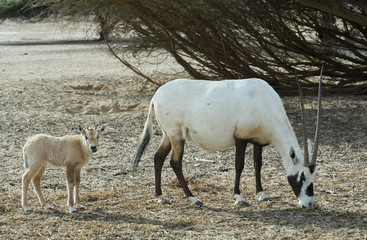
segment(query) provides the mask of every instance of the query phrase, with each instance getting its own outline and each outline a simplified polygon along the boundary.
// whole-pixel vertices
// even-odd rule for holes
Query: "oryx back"
[[[235,138],[247,139],[255,141],[265,145],[271,143],[271,138],[274,133],[274,126],[280,126],[285,124],[286,129],[290,127],[289,122],[283,122],[287,118],[281,101],[278,95],[265,81],[258,79],[230,80],[222,81],[207,81],[178,79],[170,82],[158,89],[152,100],[154,107],[157,120],[164,131],[170,136],[176,135],[178,131],[181,132],[182,138],[186,137],[196,145],[203,148],[211,150],[223,150],[235,144]]]

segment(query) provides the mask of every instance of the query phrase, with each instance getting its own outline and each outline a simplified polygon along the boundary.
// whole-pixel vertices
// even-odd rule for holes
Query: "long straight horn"
[[[311,164],[312,165],[316,165],[316,161],[318,148],[319,136],[319,126],[321,111],[321,104],[322,98],[321,94],[322,76],[324,65],[324,63],[321,68],[319,83],[318,92],[318,103],[317,118],[316,129],[315,134],[314,147],[312,155]]]
[[[303,98],[302,90],[301,88],[300,81],[299,81],[296,69],[294,69],[295,74],[298,88],[299,94],[299,99],[301,107],[301,117],[302,121],[303,139],[304,157],[304,166],[309,166],[309,159],[307,137],[307,131],[305,123],[304,103]]]

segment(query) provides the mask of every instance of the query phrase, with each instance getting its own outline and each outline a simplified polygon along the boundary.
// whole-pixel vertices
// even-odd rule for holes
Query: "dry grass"
[[[2,89],[0,95],[0,163],[1,169],[0,186],[0,239],[209,239],[367,239],[367,167],[366,131],[367,121],[367,96],[339,96],[325,97],[319,162],[315,186],[317,207],[312,209],[300,209],[286,179],[285,171],[278,155],[273,147],[267,147],[264,152],[263,185],[272,202],[258,202],[255,193],[255,183],[250,149],[248,149],[241,187],[244,196],[251,206],[246,208],[236,208],[231,195],[234,179],[234,148],[220,153],[201,150],[187,142],[185,156],[184,171],[191,189],[204,203],[203,207],[192,207],[184,196],[167,161],[163,170],[163,192],[171,203],[163,205],[158,204],[154,196],[152,157],[160,141],[160,136],[154,136],[135,177],[129,176],[130,160],[136,148],[138,139],[144,123],[148,104],[154,89],[130,75],[105,53],[97,43],[77,44],[5,45],[1,43],[0,69]],[[69,214],[66,207],[66,189],[63,169],[48,168],[42,182],[42,186],[46,199],[55,210],[48,211],[39,207],[36,195],[30,190],[30,204],[34,211],[26,214],[20,207],[22,165],[21,148],[28,136],[41,132],[59,136],[75,132],[77,125],[89,125],[93,124],[106,125],[107,129],[101,140],[100,150],[83,169],[81,192],[82,203],[88,208],[75,214]],[[300,120],[296,97],[285,97],[284,101],[291,121],[296,131],[297,136],[301,137]],[[308,125],[314,123],[316,102],[313,97],[306,97],[306,113],[309,117]],[[214,162],[196,162],[196,158],[210,160]]]

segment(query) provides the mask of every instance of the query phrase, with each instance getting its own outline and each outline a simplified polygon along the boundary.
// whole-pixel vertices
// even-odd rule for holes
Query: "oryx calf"
[[[47,209],[52,209],[46,202],[42,193],[40,185],[41,178],[45,171],[47,164],[57,167],[66,167],[67,189],[68,195],[67,205],[71,213],[78,212],[74,207],[74,199],[77,206],[82,209],[85,208],[80,203],[79,193],[80,177],[81,169],[89,160],[93,153],[97,152],[99,134],[104,131],[104,127],[98,130],[94,128],[83,129],[79,126],[80,135],[69,135],[61,137],[57,137],[41,134],[35,135],[29,138],[23,148],[24,167],[26,170],[22,178],[22,208],[28,212],[33,210],[28,206],[27,194],[31,179],[39,200],[40,204]],[[74,190],[75,188],[75,195],[73,198]]]
[[[244,164],[245,149],[248,143],[252,143],[254,147],[254,155],[256,182],[256,190],[261,200],[269,200],[262,187],[260,174],[262,163],[262,148],[270,143],[277,149],[281,156],[290,184],[302,207],[309,207],[315,203],[313,188],[313,183],[315,176],[317,145],[316,141],[312,159],[309,157],[308,150],[303,154],[279,96],[266,82],[260,79],[250,79],[214,81],[178,79],[169,82],[159,88],[152,98],[148,115],[143,132],[141,144],[134,158],[133,172],[135,171],[142,155],[152,135],[152,123],[153,113],[155,113],[156,119],[163,132],[163,139],[154,157],[155,175],[155,193],[161,203],[166,201],[163,197],[161,187],[161,172],[164,160],[172,149],[172,154],[170,163],[187,197],[194,204],[202,204],[190,191],[185,181],[182,170],[182,161],[185,139],[191,140],[198,147],[214,151],[223,150],[235,145],[236,149],[235,167],[236,171],[234,189],[235,205],[248,205],[240,193],[240,179]],[[321,102],[321,91],[319,93],[319,111]],[[320,77],[319,91],[321,90],[321,75]],[[304,144],[306,149],[307,139]]]

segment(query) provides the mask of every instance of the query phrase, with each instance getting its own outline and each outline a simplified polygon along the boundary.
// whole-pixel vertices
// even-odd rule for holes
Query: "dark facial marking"
[[[305,176],[303,171],[300,177],[300,180],[303,181],[305,181]]]
[[[316,166],[312,164],[312,165],[309,166],[310,172],[312,175],[315,170]]]
[[[313,187],[313,183],[312,183],[307,187],[306,191],[306,195],[311,197],[314,196]]]
[[[294,192],[297,197],[299,197],[304,180],[305,180],[303,172],[301,175],[300,181],[297,180],[298,176],[298,173],[292,176],[288,176],[288,181]]]

